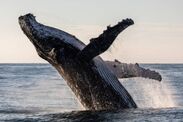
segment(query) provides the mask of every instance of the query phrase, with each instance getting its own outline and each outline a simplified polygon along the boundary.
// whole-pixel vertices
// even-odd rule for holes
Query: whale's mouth
[[[29,39],[33,44],[39,56],[46,60],[50,60],[51,59],[50,56],[51,58],[50,51],[51,53],[54,48],[53,47],[53,46],[52,42],[48,39],[50,38],[51,39],[50,35],[43,30],[43,26],[45,25],[40,24],[36,21],[35,16],[31,14],[27,14],[23,16],[21,16],[18,18],[19,24],[24,33]]]
[[[59,55],[64,52],[65,49],[66,51],[67,52],[74,52],[72,53],[67,53],[67,55],[65,56],[72,55],[76,55],[80,50],[84,48],[85,45],[81,42],[75,37],[74,36],[63,31],[52,27],[46,26],[37,22],[35,16],[32,14],[27,14],[23,16],[21,16],[18,18],[19,24],[24,33],[29,39],[33,44],[39,56],[43,58],[48,61],[52,60],[56,57],[55,54]]]
[[[27,14],[23,16],[21,16],[18,18],[19,22],[19,24],[24,33],[28,36],[31,36],[33,32],[33,28],[34,24],[36,24],[37,23],[35,19],[35,18],[36,17],[31,14]]]

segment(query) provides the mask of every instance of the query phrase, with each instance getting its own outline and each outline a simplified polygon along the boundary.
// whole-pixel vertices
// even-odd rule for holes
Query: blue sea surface
[[[24,119],[30,117],[37,117],[37,115],[51,115],[54,113],[62,113],[72,111],[84,110],[80,104],[77,99],[61,76],[58,73],[50,64],[0,64],[0,121],[20,119]],[[125,86],[136,102],[140,110],[137,110],[146,113],[148,109],[156,109],[162,111],[166,111],[182,112],[183,114],[183,64],[141,64],[142,67],[148,68],[160,72],[163,78],[162,82],[160,82],[153,80],[141,78],[134,78],[120,79],[121,83]],[[177,116],[182,116],[182,114]]]

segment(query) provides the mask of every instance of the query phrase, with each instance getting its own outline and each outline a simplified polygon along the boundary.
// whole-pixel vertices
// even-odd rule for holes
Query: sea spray
[[[124,79],[120,80],[123,85],[124,85],[134,99],[137,104],[139,108],[164,108],[173,107],[177,107],[171,95],[171,93],[170,89],[167,88],[166,82],[159,82],[155,80],[153,80],[142,78],[127,78],[129,79]]]

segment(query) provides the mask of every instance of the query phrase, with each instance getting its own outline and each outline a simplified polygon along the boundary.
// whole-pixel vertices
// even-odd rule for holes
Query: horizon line
[[[50,63],[46,62],[7,62],[9,63],[4,62],[0,62],[0,64],[48,64],[52,65]],[[165,62],[161,63],[162,62],[158,63],[154,63],[150,62],[151,63],[145,62],[147,63],[136,63],[139,64],[183,64],[183,61],[182,63],[180,62],[181,63],[174,62],[176,63],[170,62],[171,63],[166,62],[168,63]],[[134,63],[126,62],[128,63],[124,62],[121,62],[123,63],[130,64],[136,64]]]

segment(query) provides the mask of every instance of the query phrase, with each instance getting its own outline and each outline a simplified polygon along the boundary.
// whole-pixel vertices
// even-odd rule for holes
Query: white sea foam
[[[130,78],[126,79],[120,80],[121,82],[131,95],[137,104],[139,108],[160,108],[175,107],[177,106],[174,101],[171,95],[171,90],[168,88],[167,87],[166,82],[162,81],[163,82],[159,82],[155,80],[153,80],[142,78]]]

